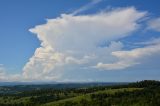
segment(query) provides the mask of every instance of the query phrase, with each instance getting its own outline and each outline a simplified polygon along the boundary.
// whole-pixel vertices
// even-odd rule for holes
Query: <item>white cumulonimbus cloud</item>
[[[130,35],[131,33],[139,28],[139,22],[146,14],[146,12],[142,12],[138,11],[133,7],[129,7],[127,8],[120,8],[105,12],[102,12],[90,15],[80,15],[76,16],[69,14],[63,14],[59,17],[52,19],[48,19],[46,24],[41,25],[37,25],[36,27],[29,30],[30,32],[34,33],[41,42],[41,47],[37,48],[33,56],[29,60],[26,64],[23,69],[23,77],[27,80],[55,80],[61,77],[64,70],[68,64],[72,68],[72,64],[77,65],[77,69],[79,65],[87,64],[92,66],[98,63],[98,67],[102,67],[103,64],[98,62],[111,62],[116,59],[114,56],[121,58],[120,54],[124,54],[124,52],[115,52],[122,49],[123,45],[121,42],[117,42],[116,40]],[[111,45],[107,46],[101,46],[102,42]],[[112,67],[111,63],[108,67]],[[122,63],[117,63],[118,65]],[[127,65],[123,67],[128,67]]]

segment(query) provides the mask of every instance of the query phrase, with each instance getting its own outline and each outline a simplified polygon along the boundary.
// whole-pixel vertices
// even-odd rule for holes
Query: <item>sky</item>
[[[1,0],[0,3],[0,82],[7,81],[24,81],[22,82],[31,81],[46,81],[69,82],[96,82],[94,81],[102,82],[124,82],[146,80],[160,80],[160,13],[159,0],[66,0],[12,0]]]

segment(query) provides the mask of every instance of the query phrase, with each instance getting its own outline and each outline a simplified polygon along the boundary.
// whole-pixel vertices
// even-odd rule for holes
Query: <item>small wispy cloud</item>
[[[89,9],[95,5],[103,1],[101,0],[92,0],[91,2],[83,6],[76,10],[72,13],[70,14],[75,15],[79,13]]]
[[[153,19],[148,22],[148,26],[147,29],[149,29],[160,32],[160,16],[159,18]]]
[[[126,50],[125,52],[125,50],[117,51],[112,52],[112,55],[116,57],[117,57],[118,61],[111,63],[107,63],[107,64],[100,62],[94,67],[96,68],[106,70],[120,70],[135,66],[135,65],[143,63],[144,60],[142,59],[147,58],[154,56],[160,52],[160,42],[156,40],[152,40],[152,41],[144,43],[142,44],[149,44],[148,46],[134,49],[130,50]],[[155,45],[152,45],[153,44]]]

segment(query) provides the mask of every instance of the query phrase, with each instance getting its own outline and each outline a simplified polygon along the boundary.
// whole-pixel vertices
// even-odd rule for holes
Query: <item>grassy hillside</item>
[[[61,89],[37,89],[29,91],[18,92],[13,94],[14,93],[0,93],[0,106],[160,106],[160,82],[156,81],[142,81],[140,82],[121,85],[107,86],[86,87]]]
[[[105,97],[106,95],[107,97],[116,95],[117,93],[132,92],[136,91],[143,90],[143,88],[120,88],[118,89],[109,89],[101,91],[98,91],[96,92],[83,95],[71,98],[57,101],[55,102],[48,103],[41,106],[67,106],[65,105],[70,106],[85,106],[83,105],[88,106],[92,106],[96,104],[97,103],[93,103],[96,101],[92,99],[95,99],[99,96],[104,96],[104,98],[107,100]],[[99,99],[103,99],[103,97],[99,97],[101,98]],[[105,104],[104,106],[106,106]]]

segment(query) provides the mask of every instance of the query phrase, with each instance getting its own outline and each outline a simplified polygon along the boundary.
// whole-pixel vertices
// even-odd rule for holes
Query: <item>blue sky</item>
[[[67,0],[43,0],[1,0],[0,3],[0,74],[0,81],[134,81],[148,79],[152,79],[159,80],[160,71],[159,62],[160,57],[159,53],[160,37],[160,17],[159,8],[160,1],[156,0],[115,0]]]

